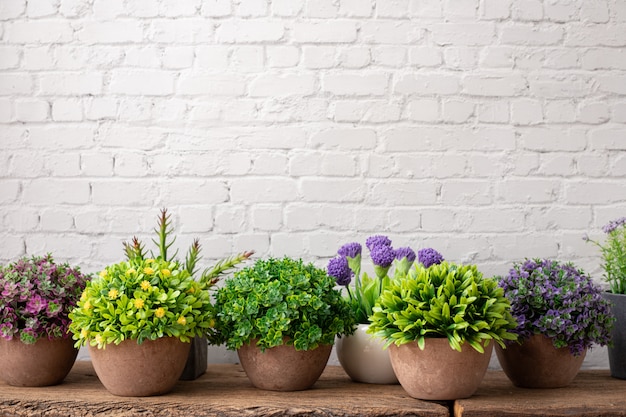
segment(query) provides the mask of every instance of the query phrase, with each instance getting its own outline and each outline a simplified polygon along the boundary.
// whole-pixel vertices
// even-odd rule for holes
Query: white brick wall
[[[477,263],[487,275],[505,273],[511,262],[523,257],[548,256],[574,261],[600,277],[597,250],[579,239],[588,232],[597,237],[604,222],[626,214],[626,11],[623,0],[566,1],[546,0],[57,0],[41,1],[0,0],[0,261],[5,262],[23,254],[50,251],[91,271],[122,258],[120,242],[134,234],[149,235],[159,207],[170,207],[182,244],[197,235],[204,244],[206,261],[243,249],[255,249],[260,256],[289,254],[324,264],[340,244],[376,233],[388,233],[397,245],[436,246],[451,260]]]

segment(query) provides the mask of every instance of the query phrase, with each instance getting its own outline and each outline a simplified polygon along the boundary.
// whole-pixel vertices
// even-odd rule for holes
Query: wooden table
[[[352,383],[339,366],[328,366],[319,381],[310,390],[286,393],[258,390],[252,386],[240,366],[233,364],[210,364],[207,373],[194,381],[180,381],[172,392],[163,396],[138,398],[118,397],[109,394],[96,377],[90,362],[78,360],[63,384],[51,387],[35,388],[12,387],[0,382],[0,416],[48,417],[103,416],[127,417],[134,416],[224,416],[273,416],[433,416],[480,417],[504,416],[508,417],[619,416],[626,417],[626,381],[610,378],[608,371],[581,371],[572,385],[563,389],[537,390],[515,388],[501,371],[489,371],[477,393],[470,398],[451,402],[433,402],[416,400],[408,396],[399,385],[376,385]]]

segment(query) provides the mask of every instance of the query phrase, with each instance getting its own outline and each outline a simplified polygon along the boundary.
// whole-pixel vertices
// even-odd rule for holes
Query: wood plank
[[[626,380],[621,380],[610,377],[609,370],[586,370],[580,372],[572,384],[568,387],[552,389],[527,389],[514,387],[503,372],[495,371],[489,371],[476,394],[470,398],[456,401],[454,407],[454,417],[490,417],[495,416],[518,417],[562,417],[566,416],[599,417],[626,416]]]
[[[68,417],[89,415],[121,417],[138,415],[149,416],[225,416],[340,416],[356,415],[363,416],[449,416],[449,408],[441,404],[417,400],[409,397],[399,385],[377,385],[353,383],[339,366],[328,366],[319,381],[309,390],[297,392],[279,392],[265,391],[254,388],[239,365],[231,364],[210,364],[206,373],[194,381],[179,381],[172,392],[163,396],[140,398],[117,397],[109,394],[96,377],[90,362],[78,361],[64,382],[57,386],[37,388],[11,387],[0,381],[0,416],[27,416]]]

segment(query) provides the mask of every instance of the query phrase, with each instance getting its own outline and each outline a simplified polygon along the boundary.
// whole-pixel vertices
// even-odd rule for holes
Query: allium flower
[[[344,286],[348,286],[351,281],[351,277],[352,273],[348,265],[348,261],[345,256],[341,256],[330,259],[327,268],[327,272],[329,276],[334,277],[338,285]]]
[[[380,245],[378,246],[374,246],[371,251],[371,257],[374,265],[379,266],[385,268],[389,267],[392,263],[396,256],[395,252],[391,246]]]
[[[392,242],[391,241],[387,236],[379,235],[375,235],[366,239],[366,245],[369,250],[372,251],[374,247],[383,246],[391,246]]]
[[[399,261],[400,261],[404,258],[405,258],[411,262],[412,262],[416,259],[416,255],[414,251],[409,247],[403,247],[395,250],[395,258]]]
[[[355,258],[360,255],[362,251],[362,247],[359,243],[355,242],[351,242],[353,243],[348,243],[343,245],[338,251],[337,253],[340,255],[344,257]]]
[[[506,296],[511,302],[511,312],[518,322],[517,328],[513,332],[518,334],[522,340],[534,334],[542,334],[552,339],[554,346],[558,348],[567,346],[573,355],[578,355],[593,344],[606,345],[610,339],[610,331],[614,319],[610,312],[608,301],[602,298],[600,289],[584,271],[576,268],[571,264],[545,259],[536,259],[515,263],[507,277],[499,277],[499,286],[503,288]]]
[[[439,264],[444,261],[443,257],[439,252],[432,248],[419,249],[417,257],[419,262],[423,264],[426,269],[432,265]]]

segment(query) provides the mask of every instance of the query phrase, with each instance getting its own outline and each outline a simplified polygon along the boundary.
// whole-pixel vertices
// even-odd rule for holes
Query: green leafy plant
[[[611,221],[602,228],[607,236],[604,244],[585,236],[584,239],[598,246],[601,252],[603,262],[602,267],[604,270],[604,277],[609,286],[610,292],[617,294],[626,294],[626,216],[615,220]]]
[[[167,210],[162,209],[155,230],[158,238],[152,241],[158,246],[158,253],[150,252],[150,258],[143,243],[135,237],[130,241],[123,244],[127,260],[107,267],[99,273],[99,277],[88,283],[77,305],[69,315],[72,322],[70,326],[77,348],[86,344],[103,348],[108,344],[118,344],[127,339],[137,340],[140,345],[145,339],[154,340],[161,337],[176,337],[185,342],[196,336],[205,336],[215,323],[214,309],[209,291],[217,282],[221,275],[249,258],[254,252],[245,252],[220,261],[211,268],[206,269],[195,279],[201,248],[198,240],[193,241],[184,261],[175,260],[178,250],[172,254],[170,250],[176,239],[171,237],[173,229]]]
[[[417,263],[405,276],[394,279],[381,295],[370,319],[371,323],[368,332],[386,340],[386,347],[393,343],[399,345],[416,341],[421,350],[425,347],[425,338],[447,338],[451,347],[459,352],[463,344],[467,343],[478,352],[484,352],[484,347],[491,339],[504,347],[504,340],[515,340],[518,336],[508,331],[516,328],[516,322],[510,312],[510,303],[504,296],[504,292],[493,279],[484,279],[475,265],[458,265],[453,263],[444,262],[427,267]]]
[[[216,291],[216,323],[210,338],[216,344],[225,343],[229,349],[235,350],[254,339],[258,339],[256,345],[262,350],[285,344],[294,346],[296,350],[311,350],[322,344],[332,344],[336,335],[353,333],[355,318],[347,300],[343,298],[339,290],[334,289],[335,281],[323,270],[302,261],[286,257],[282,259],[257,260],[253,266],[242,269],[224,281],[224,286]]]

